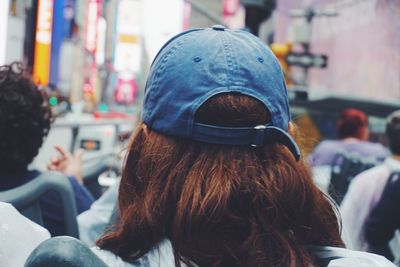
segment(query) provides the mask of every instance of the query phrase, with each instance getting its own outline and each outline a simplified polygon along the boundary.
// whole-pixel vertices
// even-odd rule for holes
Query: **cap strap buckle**
[[[194,123],[190,139],[202,142],[217,144],[236,145],[250,145],[253,147],[261,147],[267,144],[279,143],[287,147],[292,153],[296,160],[299,160],[301,155],[300,150],[293,138],[283,130],[277,127],[268,125],[258,125],[254,127],[223,127],[198,123]]]
[[[267,127],[264,125],[258,125],[254,127],[255,132],[253,141],[251,144],[252,147],[260,147],[264,145],[265,135],[265,131]]]

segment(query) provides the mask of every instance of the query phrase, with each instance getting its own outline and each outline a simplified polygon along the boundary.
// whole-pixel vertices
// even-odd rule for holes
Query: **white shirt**
[[[174,258],[171,243],[167,240],[164,241],[147,253],[137,261],[132,263],[125,262],[121,258],[110,252],[97,248],[93,248],[92,251],[104,261],[108,265],[114,267],[175,267]],[[315,254],[322,258],[329,258],[333,255],[340,258],[332,260],[327,267],[395,267],[395,265],[382,256],[364,252],[353,251],[349,249],[328,247],[329,248],[316,248]],[[182,262],[182,266],[185,266]]]
[[[160,267],[158,266],[167,267],[175,267],[174,255],[173,253],[172,246],[169,240],[164,240],[143,256],[138,260],[134,262],[129,263],[124,261],[118,256],[108,251],[99,249],[98,247],[92,248],[92,251],[99,257],[108,265],[114,267]],[[182,267],[186,266],[185,264],[181,263]]]
[[[395,265],[384,257],[382,256],[370,253],[357,251],[341,248],[329,247],[329,252],[326,252],[327,254],[332,253],[341,257],[337,259],[333,260],[329,263],[328,267],[394,267]],[[323,256],[324,252],[322,252],[320,256],[324,257]]]
[[[11,205],[0,201],[0,267],[23,267],[30,253],[43,241],[51,237],[50,236],[49,232],[44,228],[31,221],[22,215]]]
[[[357,250],[368,251],[368,244],[365,239],[364,229],[366,221],[371,211],[377,204],[381,196],[390,173],[397,171],[400,171],[400,161],[388,157],[383,164],[367,170],[356,176],[350,184],[349,189],[344,198],[340,208],[343,226],[343,238],[347,247]]]

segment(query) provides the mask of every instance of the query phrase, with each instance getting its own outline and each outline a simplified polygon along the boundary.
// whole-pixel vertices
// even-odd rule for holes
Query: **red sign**
[[[90,53],[94,55],[96,53],[97,43],[98,27],[98,23],[101,12],[101,0],[87,0],[87,7],[86,26],[85,47]]]
[[[135,102],[138,89],[138,86],[135,79],[125,79],[119,78],[115,92],[115,98],[116,102],[123,104],[132,104]]]

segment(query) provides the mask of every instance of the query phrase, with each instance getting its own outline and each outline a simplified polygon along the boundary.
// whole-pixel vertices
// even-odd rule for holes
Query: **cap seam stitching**
[[[231,67],[230,71],[231,71],[233,75],[239,75],[238,65],[237,62],[237,57],[234,55],[236,54],[233,48],[233,46],[231,40],[227,39],[226,42],[228,51],[231,58],[231,62],[230,67]],[[230,78],[230,87],[234,84],[233,79]]]
[[[227,40],[225,37],[226,32],[221,32],[221,38],[223,45],[223,49],[224,57],[226,61],[227,67],[228,65],[228,70],[225,71],[226,77],[227,77],[226,82],[226,87],[229,89],[232,83],[230,76],[230,70],[231,66],[230,61],[230,57]]]

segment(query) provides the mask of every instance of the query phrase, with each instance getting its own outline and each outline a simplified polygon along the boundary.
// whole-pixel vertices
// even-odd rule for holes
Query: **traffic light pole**
[[[302,46],[304,53],[311,53],[311,46],[312,26],[312,22],[314,18],[319,17],[333,17],[337,16],[337,12],[332,10],[317,10],[311,7],[301,10],[290,10],[289,15],[293,18],[305,18],[305,23],[303,26],[303,38],[299,42]],[[309,72],[308,67],[306,68],[302,68],[303,73],[302,78],[299,83],[302,87],[306,88],[308,80]]]

